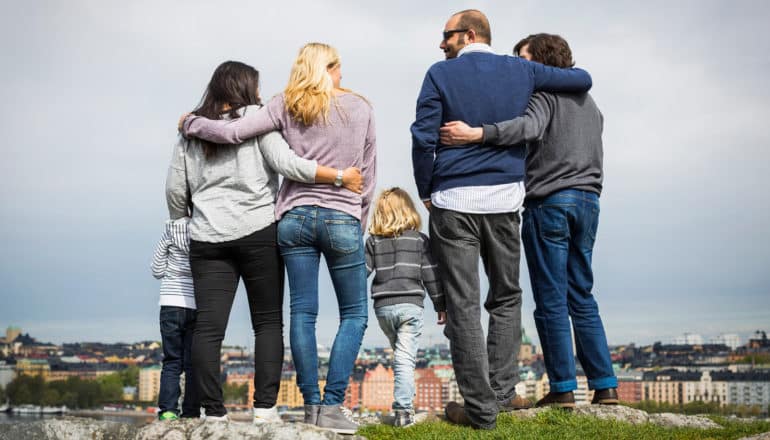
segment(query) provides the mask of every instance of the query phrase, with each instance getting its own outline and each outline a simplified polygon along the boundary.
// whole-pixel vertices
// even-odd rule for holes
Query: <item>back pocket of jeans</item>
[[[563,205],[550,204],[541,206],[539,220],[540,232],[545,239],[556,241],[562,241],[569,238],[569,228],[568,211],[576,206],[574,205],[565,204]]]
[[[345,220],[329,219],[324,221],[325,226],[328,234],[332,250],[344,254],[352,253],[358,250],[360,245],[361,237],[360,223],[356,220]]]
[[[292,214],[284,214],[277,227],[278,233],[278,243],[279,247],[292,247],[299,246],[301,242],[302,229],[305,218],[306,217]]]

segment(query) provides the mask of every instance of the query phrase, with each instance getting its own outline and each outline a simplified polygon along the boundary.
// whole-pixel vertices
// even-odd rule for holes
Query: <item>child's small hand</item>
[[[446,311],[442,311],[438,312],[438,319],[437,323],[438,325],[442,325],[446,324],[447,316],[447,315]]]

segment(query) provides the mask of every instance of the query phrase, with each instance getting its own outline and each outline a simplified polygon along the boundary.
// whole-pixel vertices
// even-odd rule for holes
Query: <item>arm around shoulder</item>
[[[182,131],[185,137],[195,137],[219,144],[239,144],[250,138],[281,128],[281,124],[273,118],[267,106],[257,109],[257,106],[249,106],[242,117],[230,120],[219,119],[215,120],[193,115],[187,117],[182,125]]]
[[[531,70],[534,81],[534,91],[558,92],[569,93],[581,93],[589,91],[592,86],[592,78],[588,72],[579,68],[560,68],[549,66],[534,62],[523,60]]]

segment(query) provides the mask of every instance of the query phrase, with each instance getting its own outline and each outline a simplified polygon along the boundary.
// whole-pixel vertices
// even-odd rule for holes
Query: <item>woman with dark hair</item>
[[[297,157],[278,133],[271,132],[235,145],[214,148],[213,144],[196,139],[186,140],[181,138],[175,148],[166,183],[167,203],[171,220],[187,216],[190,208],[190,259],[197,309],[196,324],[192,345],[193,373],[207,420],[227,420],[220,381],[220,349],[239,279],[243,280],[247,293],[255,340],[254,423],[280,421],[275,406],[279,387],[283,355],[282,313],[284,268],[277,244],[275,201],[278,185],[277,171],[288,178],[308,184],[339,182],[353,192],[360,192],[362,185],[360,170],[351,167],[343,171],[317,165],[316,161]],[[194,114],[214,119],[235,120],[256,112],[260,105],[257,70],[243,63],[228,61],[217,67]]]

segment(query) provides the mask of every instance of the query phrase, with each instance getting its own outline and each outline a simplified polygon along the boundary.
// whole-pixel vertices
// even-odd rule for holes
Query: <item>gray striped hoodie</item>
[[[396,237],[370,236],[366,243],[366,264],[368,274],[375,272],[371,293],[375,308],[394,304],[411,303],[422,307],[426,289],[437,312],[446,310],[444,293],[437,272],[437,266],[430,252],[430,246],[428,237],[417,231],[408,230]]]
[[[173,306],[194,309],[196,308],[192,276],[189,263],[189,217],[183,217],[176,220],[168,220],[165,225],[165,230],[155,249],[151,266],[151,270],[154,277],[161,280],[159,306]]]

